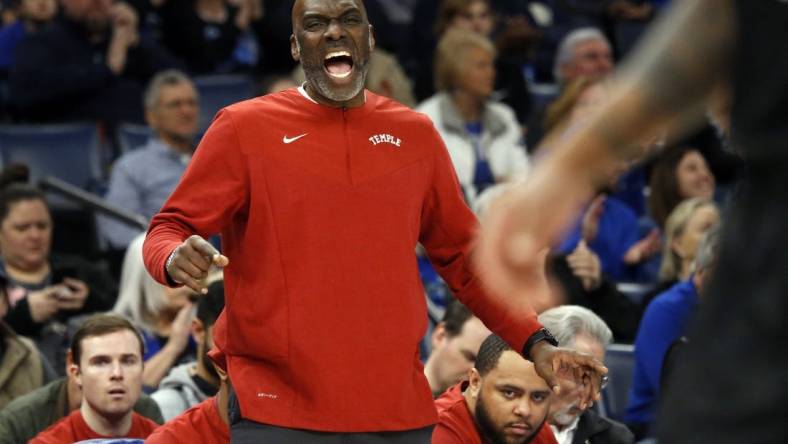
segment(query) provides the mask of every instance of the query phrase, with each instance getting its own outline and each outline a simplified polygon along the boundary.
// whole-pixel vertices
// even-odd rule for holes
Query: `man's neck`
[[[113,437],[125,437],[130,431],[132,424],[132,411],[128,412],[120,418],[107,418],[101,415],[92,408],[87,402],[83,402],[80,408],[81,415],[89,428],[99,435]]]
[[[476,398],[473,397],[469,388],[470,387],[466,387],[462,394],[465,400],[466,405],[468,409],[471,413],[475,412],[476,406]]]
[[[217,403],[217,408],[222,421],[229,425],[228,403],[229,399],[229,389],[227,383],[220,385],[219,390],[216,395],[215,400]]]
[[[562,432],[568,429],[574,428],[577,424],[579,420],[579,417],[576,417],[573,421],[568,424],[564,425],[563,425],[559,423],[550,423],[550,425],[554,427],[560,432]]]
[[[202,364],[201,360],[198,359],[194,371],[197,376],[206,382],[210,384],[215,387],[219,387],[220,382],[218,378],[213,374],[206,369]]]
[[[82,397],[81,391],[79,387],[73,379],[67,377],[66,382],[66,401],[68,412],[71,412],[76,409],[80,408]]]
[[[157,135],[162,142],[172,149],[180,154],[191,154],[192,150],[192,144],[191,140],[187,140],[183,138],[171,136],[166,134],[158,133]]]
[[[433,362],[431,357],[425,362],[424,369],[424,373],[433,394],[433,397],[437,397],[441,394],[437,385],[437,379],[434,373]]]

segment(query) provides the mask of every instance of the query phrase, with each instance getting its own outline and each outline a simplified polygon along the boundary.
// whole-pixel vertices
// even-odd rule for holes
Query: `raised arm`
[[[492,205],[483,226],[477,261],[484,270],[488,286],[499,292],[527,292],[529,282],[521,277],[536,266],[537,252],[553,243],[567,227],[599,184],[605,183],[612,163],[622,158],[636,157],[640,153],[639,142],[667,133],[677,135],[700,123],[706,101],[715,89],[728,83],[729,63],[735,49],[735,15],[733,2],[729,0],[696,0],[678,2],[650,32],[643,44],[615,76],[610,99],[585,122],[559,137],[553,134],[544,143],[555,145],[550,154],[537,165],[525,184],[504,196]]]
[[[700,124],[707,102],[714,89],[727,84],[731,58],[735,47],[735,22],[733,1],[728,0],[698,0],[679,2],[650,30],[643,43],[614,76],[610,100],[588,119],[586,126],[578,129],[559,146],[554,161],[548,163],[566,162],[572,165],[595,165],[592,178],[595,184],[604,173],[606,163],[613,159],[635,157],[639,154],[638,141],[652,139],[665,133],[680,134]]]

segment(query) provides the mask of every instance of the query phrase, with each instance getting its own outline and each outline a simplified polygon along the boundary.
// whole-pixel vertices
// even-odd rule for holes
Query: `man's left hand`
[[[533,345],[530,351],[530,355],[533,360],[536,372],[546,381],[548,385],[556,394],[560,394],[563,390],[581,389],[580,408],[585,409],[593,405],[594,401],[598,400],[601,392],[603,376],[607,374],[607,368],[592,356],[572,350],[556,347],[544,341],[540,341]]]

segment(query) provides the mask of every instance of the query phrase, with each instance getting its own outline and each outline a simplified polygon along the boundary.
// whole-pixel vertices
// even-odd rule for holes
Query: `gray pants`
[[[431,443],[432,426],[421,429],[398,432],[356,433],[334,433],[299,430],[272,426],[243,419],[231,426],[231,444],[259,443],[272,444],[427,444]]]

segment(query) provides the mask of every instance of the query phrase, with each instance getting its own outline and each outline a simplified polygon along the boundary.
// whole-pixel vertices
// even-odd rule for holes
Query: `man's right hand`
[[[195,291],[202,294],[207,292],[204,282],[212,265],[223,268],[229,264],[229,259],[225,256],[220,254],[209,242],[197,235],[192,235],[173,251],[171,260],[167,259],[166,272],[174,282],[185,285]]]

